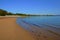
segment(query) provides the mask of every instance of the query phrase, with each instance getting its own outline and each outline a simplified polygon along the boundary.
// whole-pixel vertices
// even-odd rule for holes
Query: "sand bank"
[[[22,28],[16,24],[16,17],[0,17],[0,40],[34,40],[34,39],[30,34],[30,33]]]

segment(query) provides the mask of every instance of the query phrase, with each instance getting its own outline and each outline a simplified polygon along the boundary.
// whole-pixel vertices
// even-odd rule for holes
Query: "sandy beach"
[[[16,21],[17,17],[0,17],[0,40],[60,40],[60,35],[56,33],[51,31],[52,30],[48,30],[36,27],[24,22],[26,24],[29,26],[31,27],[29,27],[30,31],[26,30],[16,23]]]
[[[25,30],[20,26],[16,24],[16,18],[18,17],[0,17],[0,40],[35,40],[27,30]]]

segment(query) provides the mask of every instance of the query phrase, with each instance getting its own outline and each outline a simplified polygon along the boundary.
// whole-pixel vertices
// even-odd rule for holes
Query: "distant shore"
[[[0,40],[34,40],[34,38],[32,36],[27,30],[24,30],[22,27],[16,24],[16,18],[20,16],[13,16],[12,18],[10,15],[9,17],[7,16],[5,17],[5,16],[2,17],[2,16],[0,16]],[[11,18],[10,17],[11,17]]]

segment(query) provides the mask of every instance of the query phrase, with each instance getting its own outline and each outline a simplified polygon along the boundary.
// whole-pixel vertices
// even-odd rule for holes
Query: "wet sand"
[[[28,31],[24,29],[20,26],[16,24],[16,17],[0,17],[0,40],[35,40],[32,36]]]

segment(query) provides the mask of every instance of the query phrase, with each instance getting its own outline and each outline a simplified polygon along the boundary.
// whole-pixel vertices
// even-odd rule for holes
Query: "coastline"
[[[0,16],[0,40],[60,40],[60,36],[58,35],[56,33],[50,30],[47,30],[42,28],[38,28],[37,25],[34,24],[34,25],[31,25],[30,24],[23,21],[23,23],[24,23],[29,26],[29,29],[31,29],[31,31],[26,30],[21,25],[19,25],[16,23],[16,19],[21,16]],[[34,26],[35,25],[35,26]]]
[[[35,40],[30,33],[26,30],[24,30],[21,26],[17,25],[16,20],[17,17],[0,17],[0,40]]]
[[[18,20],[17,20],[18,22],[17,23],[20,25],[21,24],[21,25],[24,29],[28,30],[32,35],[33,37],[36,38],[36,40],[60,40],[60,34],[58,32],[54,31],[55,28],[54,27],[51,27],[49,26],[47,27],[48,29],[42,28],[42,26],[39,26],[40,25],[34,24],[33,22],[31,25],[29,22],[26,22],[26,20],[20,20],[20,18],[18,18]],[[52,28],[51,30],[49,28]],[[49,28],[48,27],[49,27]],[[53,30],[52,30],[53,29]]]

